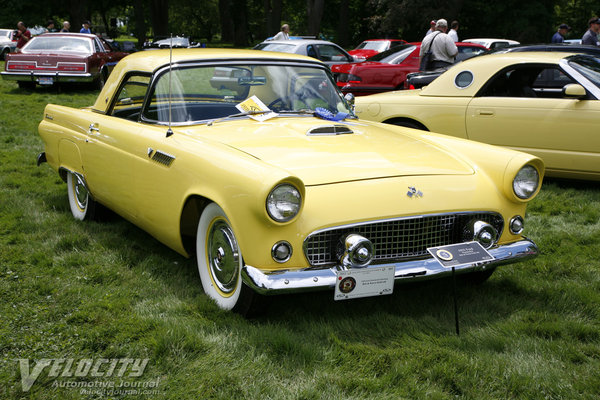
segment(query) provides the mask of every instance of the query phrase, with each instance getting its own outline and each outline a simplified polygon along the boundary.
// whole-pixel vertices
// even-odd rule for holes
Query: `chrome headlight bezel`
[[[302,205],[302,194],[300,190],[290,183],[282,183],[275,186],[268,194],[265,204],[267,213],[271,219],[277,222],[282,223],[288,222],[294,219],[300,212]]]
[[[540,173],[532,164],[528,164],[524,166],[516,173],[512,183],[513,192],[518,199],[525,200],[531,199],[538,191],[540,183]]]

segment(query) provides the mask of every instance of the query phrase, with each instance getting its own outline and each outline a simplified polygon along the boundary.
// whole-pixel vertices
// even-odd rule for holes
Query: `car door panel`
[[[582,100],[563,98],[478,97],[471,100],[466,113],[466,126],[468,138],[474,140],[508,147],[532,153],[542,158],[548,168],[560,170],[593,171],[600,171],[600,154],[597,148],[590,147],[590,143],[595,140],[597,122],[600,115],[600,107],[596,100]]]

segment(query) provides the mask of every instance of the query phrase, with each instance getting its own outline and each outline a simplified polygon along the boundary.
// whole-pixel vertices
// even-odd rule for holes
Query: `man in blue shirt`
[[[551,43],[562,43],[564,42],[564,38],[567,32],[567,31],[571,29],[567,24],[561,24],[558,29],[558,30],[553,36],[551,40]]]
[[[88,21],[84,21],[83,23],[83,27],[81,28],[80,33],[86,33],[91,34],[90,26],[90,22]]]
[[[582,38],[582,45],[590,45],[597,46],[599,45],[598,38],[598,34],[600,31],[600,18],[594,17],[588,21],[589,29]]]

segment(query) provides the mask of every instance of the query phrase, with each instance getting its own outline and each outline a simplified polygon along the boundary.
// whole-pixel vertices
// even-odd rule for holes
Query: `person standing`
[[[435,20],[431,20],[430,23],[430,29],[426,32],[425,37],[436,31],[435,26],[436,28],[436,22]]]
[[[28,43],[31,38],[31,34],[30,32],[22,21],[19,21],[17,25],[17,30],[15,35],[15,39],[17,39],[16,50],[16,52],[20,52],[23,47]]]
[[[551,43],[563,43],[566,35],[567,31],[571,29],[568,25],[563,23],[559,27],[556,33],[552,36]]]
[[[289,40],[289,25],[287,24],[283,24],[281,28],[281,31],[276,34],[273,38],[272,40]]]
[[[598,34],[600,31],[600,18],[594,17],[589,20],[588,24],[589,28],[583,36],[582,39],[582,45],[588,45],[599,46],[600,44],[598,40]]]
[[[86,21],[88,20],[84,21],[82,27],[80,31],[80,33],[84,33],[91,34],[90,23],[90,21]]]
[[[62,32],[69,32],[70,30],[70,22],[68,21],[64,21],[63,24],[63,28],[59,31]]]
[[[45,32],[57,32],[57,30],[55,27],[55,25],[54,20],[48,20],[46,25],[48,26],[45,28]]]
[[[459,24],[457,20],[453,20],[451,24],[451,29],[448,33],[448,34],[452,39],[455,43],[459,41],[457,31],[459,27]]]
[[[454,63],[454,58],[458,53],[458,49],[451,37],[446,33],[448,29],[447,22],[445,19],[439,19],[436,23],[436,32],[426,36],[421,44],[420,52],[419,56],[422,57],[427,51],[431,50],[432,53],[430,62],[426,69],[430,70],[435,69],[448,67]]]

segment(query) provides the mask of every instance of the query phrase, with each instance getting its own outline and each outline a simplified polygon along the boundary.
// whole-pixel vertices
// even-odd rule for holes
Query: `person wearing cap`
[[[600,44],[598,40],[598,34],[600,31],[600,18],[594,17],[589,20],[588,24],[590,29],[583,35],[582,40],[582,45],[588,45],[599,46]]]
[[[453,39],[446,33],[448,29],[447,21],[444,19],[439,19],[436,23],[436,32],[425,37],[422,42],[419,56],[422,57],[427,51],[431,50],[432,54],[430,63],[427,69],[432,70],[432,69],[445,68],[453,64],[458,53],[458,49]]]
[[[88,20],[84,21],[82,27],[80,31],[80,33],[86,33],[91,34],[90,23],[90,21],[86,21]]]
[[[430,23],[430,29],[426,32],[425,37],[429,35],[434,32],[436,32],[436,20],[431,20]]]
[[[556,33],[552,36],[551,43],[563,43],[566,35],[567,31],[571,29],[568,25],[563,23],[559,27]]]

